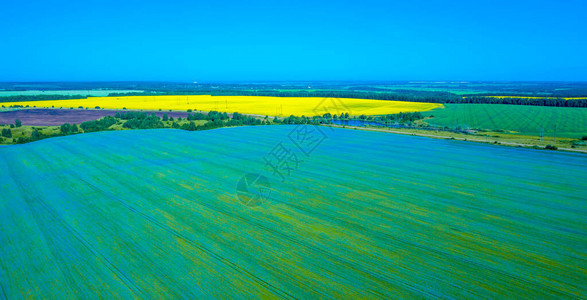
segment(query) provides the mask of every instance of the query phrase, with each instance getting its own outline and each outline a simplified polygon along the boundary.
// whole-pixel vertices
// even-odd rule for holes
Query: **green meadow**
[[[192,132],[168,129],[104,132],[67,136],[0,148],[0,298],[226,298],[280,297],[285,298],[502,298],[578,298],[587,297],[587,199],[587,156],[580,154],[516,148],[354,130],[290,126],[282,125],[227,128]],[[236,185],[248,174],[258,174],[268,179],[260,206],[243,205]],[[274,164],[274,157],[286,157],[286,164]]]
[[[445,104],[444,108],[436,109],[425,113],[425,115],[432,115],[435,117],[426,122],[436,125],[453,127],[457,126],[493,130],[503,130],[512,131],[526,135],[534,135],[538,136],[542,130],[545,135],[553,136],[556,132],[557,136],[573,138],[580,138],[587,134],[587,108],[559,107],[533,106],[526,105],[462,104]]]

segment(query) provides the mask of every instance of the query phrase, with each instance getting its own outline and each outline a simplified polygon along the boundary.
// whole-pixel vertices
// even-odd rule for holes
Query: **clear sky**
[[[109,81],[144,80],[179,81],[342,80],[587,80],[587,0],[529,0],[379,1],[375,0],[343,1],[276,0],[272,1],[148,1],[109,1],[50,1],[0,0],[0,81]]]

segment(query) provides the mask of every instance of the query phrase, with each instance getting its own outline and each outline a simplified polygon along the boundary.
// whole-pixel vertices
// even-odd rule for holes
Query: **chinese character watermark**
[[[237,184],[236,190],[237,196],[241,203],[247,206],[256,206],[263,205],[271,199],[271,193],[270,178],[276,179],[284,183],[299,167],[304,161],[302,158],[307,158],[329,137],[322,126],[314,124],[298,124],[288,133],[286,141],[282,140],[273,147],[270,152],[263,157],[264,165],[267,177],[256,173],[250,173],[243,176]],[[325,98],[312,110],[315,116],[337,115],[348,114],[350,110],[341,99],[335,98]]]

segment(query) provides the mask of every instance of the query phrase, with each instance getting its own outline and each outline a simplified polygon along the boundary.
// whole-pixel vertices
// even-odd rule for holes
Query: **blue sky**
[[[192,81],[327,80],[587,80],[587,22],[583,19],[587,12],[587,1],[566,0],[538,1],[513,0],[507,1],[434,1],[430,0],[396,1],[306,1],[148,1],[13,1],[0,1],[0,81],[118,81],[133,80]]]

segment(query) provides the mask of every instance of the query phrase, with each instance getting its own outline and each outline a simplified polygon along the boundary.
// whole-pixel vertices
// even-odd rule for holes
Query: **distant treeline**
[[[98,120],[92,121],[87,121],[80,124],[80,126],[84,131],[85,132],[94,132],[107,130],[109,127],[117,123],[117,121],[114,117],[110,116],[107,116],[103,118]],[[64,133],[66,132],[61,132]]]
[[[399,114],[390,114],[382,116],[374,117],[374,120],[380,122],[385,122],[383,123],[392,122],[402,124],[407,123],[411,123],[425,118],[423,114],[420,112],[412,112],[404,113],[400,112]],[[362,115],[358,118],[364,120],[370,118],[366,116],[364,116],[366,115]]]
[[[236,112],[232,114],[232,118],[225,112],[210,111],[208,114],[198,113],[193,114],[189,113],[185,120],[190,121],[181,125],[175,121],[182,121],[181,117],[176,119],[165,114],[160,118],[154,114],[148,115],[142,112],[134,112],[118,113],[113,117],[116,119],[126,120],[122,127],[132,129],[143,129],[164,128],[165,126],[163,122],[172,121],[171,127],[174,128],[192,131],[197,130],[203,130],[231,126],[256,125],[267,125],[271,123],[267,120],[262,120],[252,117],[240,114]],[[196,125],[195,120],[204,120],[209,121],[201,125]]]
[[[54,100],[78,99],[83,99],[87,97],[82,95],[15,95],[13,96],[0,96],[0,103],[5,102],[16,102],[31,101]]]
[[[531,98],[519,98],[511,97],[501,98],[491,97],[476,96],[470,97],[463,98],[456,102],[445,102],[448,103],[462,103],[485,104],[502,104],[521,105],[544,106],[569,107],[587,107],[587,99],[575,99],[567,100],[560,98],[541,98],[537,99]]]

